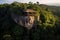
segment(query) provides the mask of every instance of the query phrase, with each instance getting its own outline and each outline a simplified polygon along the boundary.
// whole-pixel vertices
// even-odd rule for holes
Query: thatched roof
[[[37,12],[35,10],[31,9],[28,9],[24,10],[24,12]]]

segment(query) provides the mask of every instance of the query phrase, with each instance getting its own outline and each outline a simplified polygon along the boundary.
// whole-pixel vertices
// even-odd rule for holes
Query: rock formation
[[[24,10],[24,14],[21,16],[17,15],[13,13],[12,12],[12,16],[11,14],[13,20],[20,25],[26,27],[27,29],[31,29],[35,23],[35,22],[39,20],[39,16],[37,17],[34,15],[36,14],[34,10],[30,9],[26,9],[28,10]]]

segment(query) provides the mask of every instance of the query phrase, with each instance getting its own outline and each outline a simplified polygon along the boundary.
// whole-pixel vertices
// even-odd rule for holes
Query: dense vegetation
[[[59,15],[60,11],[59,9],[60,7],[58,8],[59,7],[55,8],[55,6],[53,7],[44,5],[40,5],[39,2],[35,3],[29,2],[28,4],[26,3],[22,3],[14,2],[11,4],[0,4],[0,39],[3,40],[60,40],[60,23],[59,18],[60,20],[60,13]],[[37,26],[34,27],[30,30],[26,29],[26,28],[19,25],[12,20],[11,15],[13,13],[14,13],[21,16],[23,12],[24,9],[32,9],[36,10],[37,15],[36,13],[37,16],[40,15],[40,21],[39,21]],[[56,16],[56,14],[57,14],[57,15]]]

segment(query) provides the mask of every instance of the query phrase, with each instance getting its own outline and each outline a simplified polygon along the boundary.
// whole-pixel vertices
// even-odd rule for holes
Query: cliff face
[[[26,27],[27,29],[31,29],[33,27],[35,20],[35,16],[20,16],[13,14],[11,16],[14,21],[20,25]]]

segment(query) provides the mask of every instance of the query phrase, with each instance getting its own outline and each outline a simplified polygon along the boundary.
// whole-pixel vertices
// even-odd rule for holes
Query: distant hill
[[[60,6],[50,5],[46,5],[42,4],[39,6],[43,6],[50,9],[53,13],[54,14],[60,17]]]

